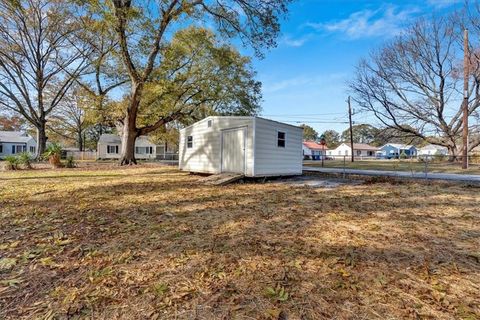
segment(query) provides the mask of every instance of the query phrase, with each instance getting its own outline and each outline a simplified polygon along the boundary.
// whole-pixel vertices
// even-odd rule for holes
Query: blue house
[[[404,155],[407,157],[413,157],[417,156],[417,148],[414,146],[410,145],[398,144],[390,143],[381,147],[379,153],[380,157],[388,159],[397,159],[401,156]]]

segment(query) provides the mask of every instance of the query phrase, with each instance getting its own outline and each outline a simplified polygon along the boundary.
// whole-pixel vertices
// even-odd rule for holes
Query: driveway
[[[399,178],[419,179],[436,180],[444,180],[461,182],[465,182],[480,183],[480,175],[464,174],[438,173],[432,173],[416,172],[394,171],[371,170],[332,168],[328,168],[314,167],[304,166],[302,171],[311,172],[316,172],[336,174],[350,174],[370,176],[387,176]]]

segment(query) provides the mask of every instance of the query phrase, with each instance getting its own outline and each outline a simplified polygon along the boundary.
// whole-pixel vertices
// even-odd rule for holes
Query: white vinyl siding
[[[255,176],[264,176],[302,174],[302,160],[303,132],[302,128],[260,118],[255,118]],[[279,136],[277,132],[283,132],[285,140],[285,147],[278,147],[278,140]]]
[[[253,117],[209,117],[181,130],[180,132],[179,155],[179,169],[187,171],[209,173],[221,173],[222,131],[237,128],[246,128],[245,149],[245,173],[248,177],[253,175]],[[192,147],[188,149],[188,143],[187,138],[192,135]],[[208,120],[212,120],[211,127],[208,127]]]
[[[265,119],[253,117],[233,117],[209,117],[181,130],[180,134],[179,157],[179,168],[186,171],[216,174],[222,172],[222,135],[225,130],[244,129],[245,135],[245,176],[266,176],[302,174],[302,138],[303,132],[301,128]],[[193,137],[193,143],[191,148],[187,147],[189,135]],[[285,147],[278,147],[279,139],[279,132],[283,133],[280,137]],[[208,126],[208,121],[212,121],[212,127]]]

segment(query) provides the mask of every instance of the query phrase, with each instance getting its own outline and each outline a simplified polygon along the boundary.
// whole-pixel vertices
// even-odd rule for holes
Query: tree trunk
[[[84,147],[84,138],[81,131],[80,130],[77,134],[77,143],[79,151],[83,151]]]
[[[36,125],[37,135],[37,147],[36,158],[38,159],[42,156],[46,149],[47,136],[46,135],[46,121],[42,121],[42,122]]]
[[[128,165],[137,164],[135,157],[135,142],[138,135],[138,130],[137,132],[136,125],[135,116],[128,113],[124,120],[123,131],[122,129],[121,150],[120,165]]]
[[[456,146],[449,146],[448,148],[447,146],[449,157],[448,156],[449,162],[454,162],[458,160],[457,157],[456,150],[457,152]]]

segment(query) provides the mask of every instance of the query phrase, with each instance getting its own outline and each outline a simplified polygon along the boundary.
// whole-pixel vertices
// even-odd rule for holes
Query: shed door
[[[222,131],[222,172],[245,173],[245,128],[241,128],[237,129],[226,130]]]

